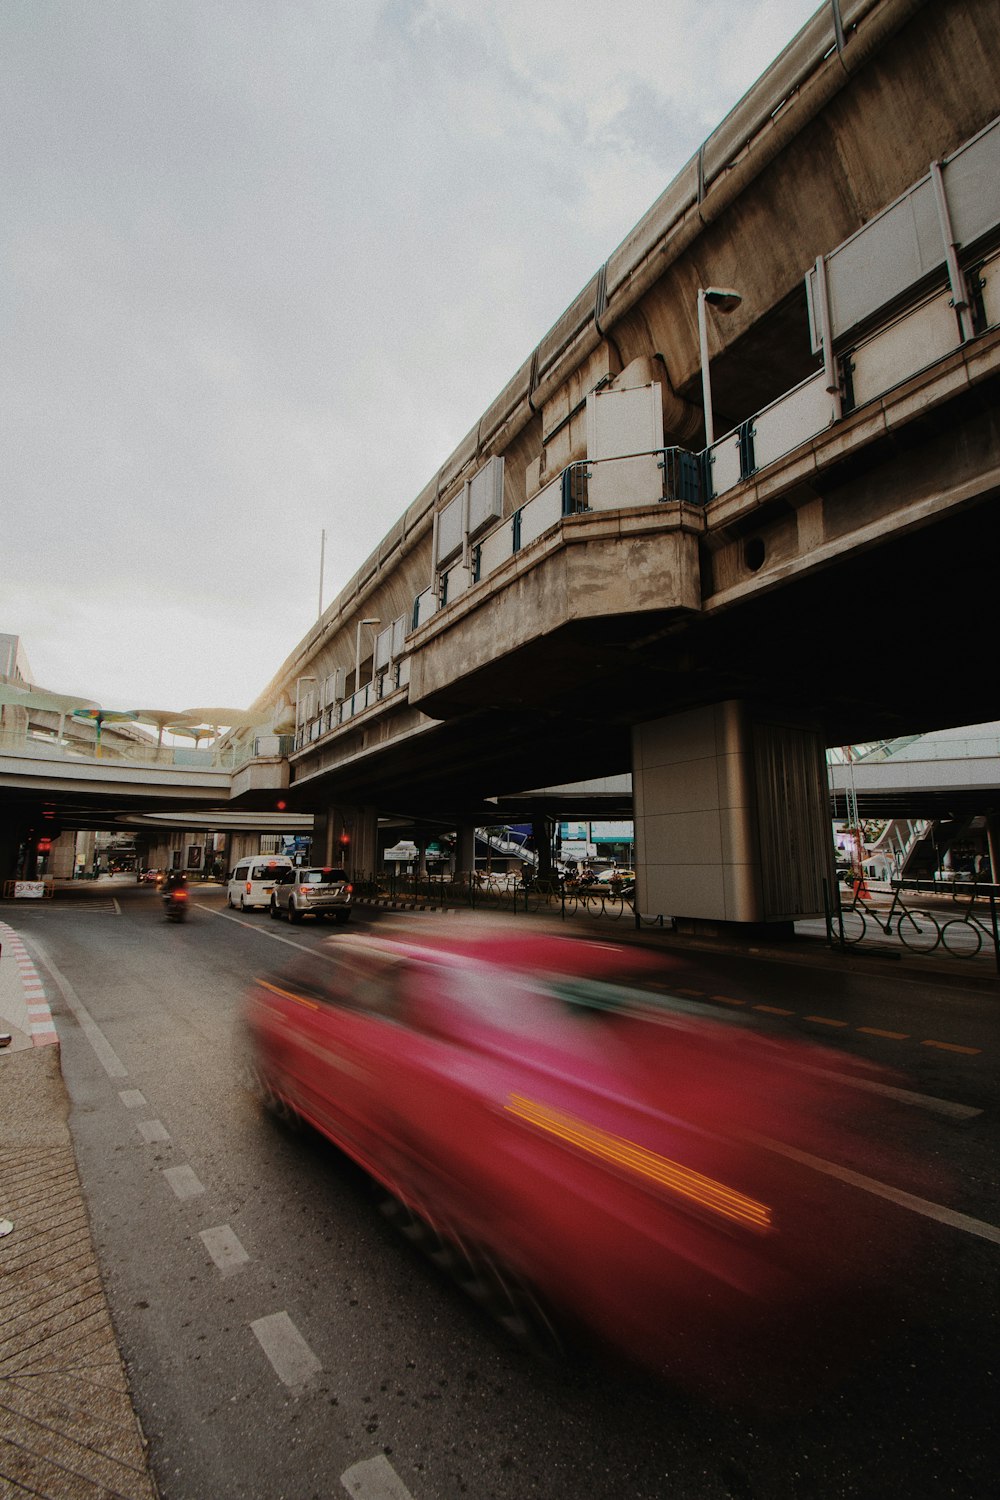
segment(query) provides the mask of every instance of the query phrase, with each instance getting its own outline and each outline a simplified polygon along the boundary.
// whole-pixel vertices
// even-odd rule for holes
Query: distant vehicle
[[[932,1185],[883,1125],[890,1102],[871,1088],[881,1072],[798,1041],[781,1041],[663,990],[671,962],[639,946],[575,940],[532,923],[512,928],[475,920],[442,920],[328,938],[281,972],[256,980],[246,1000],[247,1081],[270,1110],[311,1124],[359,1163],[386,1191],[388,1216],[527,1346],[553,1346],[562,1327],[583,1326],[630,1357],[711,1393],[782,1399],[807,1392],[806,1377],[833,1374],[852,1352],[849,1329],[866,1345],[900,1271],[906,1217],[885,1200],[857,1190],[858,1172],[918,1193]]]
[[[615,867],[602,871],[597,878],[597,883],[602,886],[614,885],[634,885],[635,877],[634,872],[629,869]]]
[[[169,921],[185,921],[188,914],[189,893],[187,889],[187,877],[182,871],[171,871],[166,877],[163,885],[162,898],[165,915]]]
[[[346,923],[350,919],[353,888],[345,869],[336,867],[310,867],[287,870],[281,874],[271,893],[269,907],[271,918],[287,917],[290,922],[300,922],[306,915],[333,918],[340,923]]]
[[[268,908],[272,892],[279,877],[294,868],[290,857],[278,855],[257,855],[240,861],[233,869],[227,883],[227,905],[231,908],[237,907],[243,911],[259,907]]]

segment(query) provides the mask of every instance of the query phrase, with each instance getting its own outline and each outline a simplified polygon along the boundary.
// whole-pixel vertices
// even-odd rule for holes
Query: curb
[[[26,1024],[21,1028],[30,1038],[33,1046],[58,1045],[58,1035],[42,982],[34,963],[19,934],[5,922],[0,921],[0,958],[7,948],[9,957],[13,958],[19,974]],[[16,1017],[10,1017],[13,1021],[17,1024]]]

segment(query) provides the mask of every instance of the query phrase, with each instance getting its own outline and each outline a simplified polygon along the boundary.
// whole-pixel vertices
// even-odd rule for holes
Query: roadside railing
[[[583,917],[592,920],[633,921],[635,913],[630,887],[613,888],[609,885],[581,886],[546,877],[523,879],[517,876],[483,873],[456,876],[385,873],[355,877],[353,881],[356,900],[413,904],[435,908],[456,907],[510,914],[546,913],[561,920]]]
[[[975,959],[984,948],[992,951],[998,976],[1000,972],[1000,925],[997,902],[1000,895],[1000,884],[972,881],[916,880],[891,880],[892,901],[886,906],[877,904],[865,881],[855,880],[846,903],[837,886],[832,893],[825,885],[827,932],[829,943],[843,947],[862,943],[870,928],[897,939],[912,953],[927,955],[942,951],[957,959]]]

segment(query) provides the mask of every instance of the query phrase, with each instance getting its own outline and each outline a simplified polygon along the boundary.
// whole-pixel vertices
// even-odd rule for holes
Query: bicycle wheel
[[[864,937],[866,930],[866,921],[863,913],[853,908],[842,909],[839,917],[835,914],[832,919],[832,931],[835,939],[840,940],[842,926],[844,943],[857,943]]]
[[[921,911],[907,911],[899,917],[897,932],[903,944],[913,951],[930,952],[937,946],[941,939],[941,930],[936,920],[931,914]]]
[[[953,918],[943,924],[941,930],[941,941],[948,952],[957,957],[970,958],[978,954],[982,946],[982,931],[977,923],[964,918]]]

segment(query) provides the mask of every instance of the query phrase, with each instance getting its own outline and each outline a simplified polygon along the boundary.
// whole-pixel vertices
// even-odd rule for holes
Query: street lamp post
[[[741,302],[741,295],[735,290],[717,287],[699,288],[697,305],[706,448],[714,443],[714,421],[710,378],[706,306],[711,305],[721,312],[727,314],[732,312]]]
[[[376,625],[380,623],[380,617],[367,617],[358,621],[356,632],[356,650],[354,692],[356,696],[360,686],[361,638],[362,627],[369,625]]]

